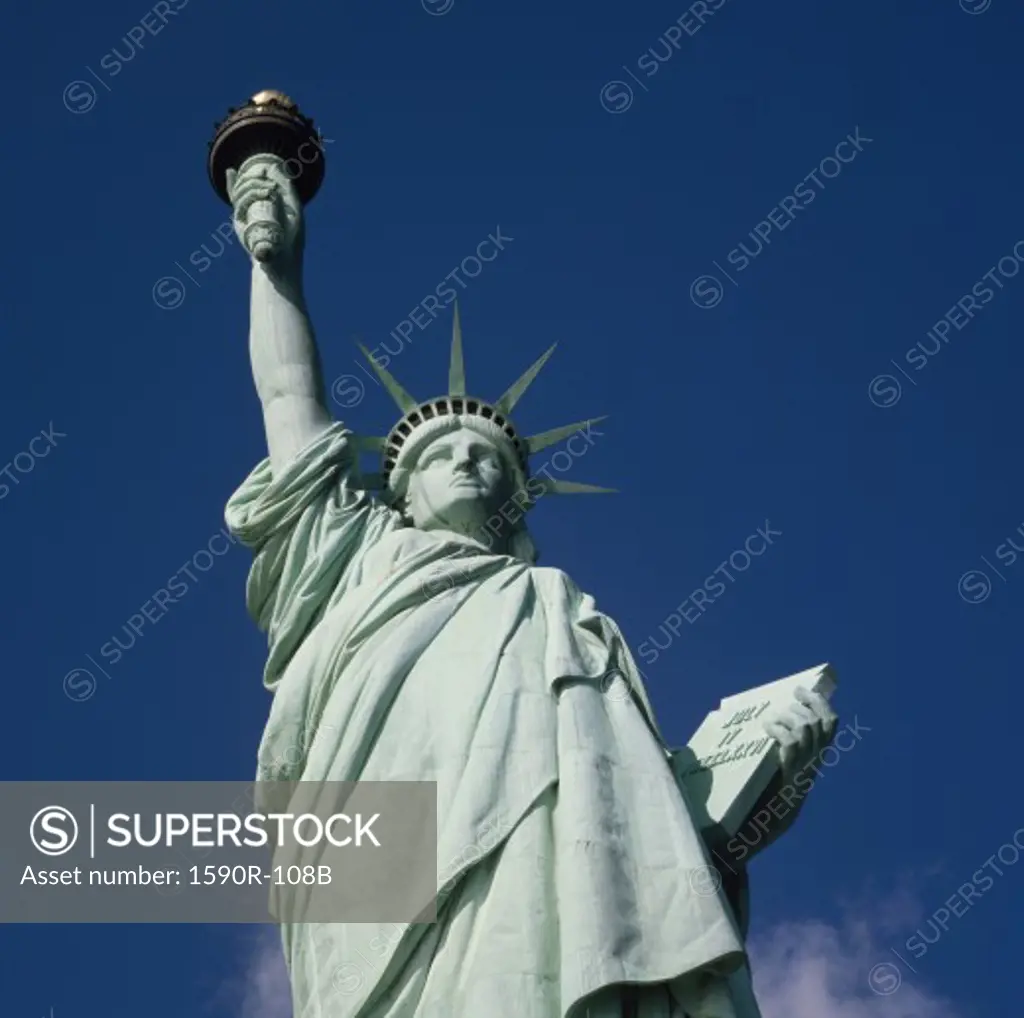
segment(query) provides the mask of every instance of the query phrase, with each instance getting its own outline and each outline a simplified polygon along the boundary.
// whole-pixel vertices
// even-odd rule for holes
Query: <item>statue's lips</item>
[[[478,479],[464,477],[460,477],[453,480],[450,485],[451,489],[466,488],[476,491],[480,491],[484,488],[482,484]]]

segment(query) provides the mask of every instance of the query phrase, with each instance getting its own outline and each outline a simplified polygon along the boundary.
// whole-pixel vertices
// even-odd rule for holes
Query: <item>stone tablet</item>
[[[748,819],[779,769],[777,755],[773,751],[778,743],[764,731],[764,722],[777,712],[791,705],[797,686],[830,698],[838,684],[829,664],[824,664],[723,699],[720,708],[710,713],[684,748],[672,752],[673,767],[702,830],[719,826],[729,838],[734,836]]]

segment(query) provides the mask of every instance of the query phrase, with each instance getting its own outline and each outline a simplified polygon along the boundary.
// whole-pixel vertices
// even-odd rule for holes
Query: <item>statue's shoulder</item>
[[[529,567],[529,573],[532,580],[537,587],[557,597],[566,597],[574,603],[587,602],[593,605],[593,599],[581,589],[574,579],[564,570],[555,566],[546,566],[534,565]]]

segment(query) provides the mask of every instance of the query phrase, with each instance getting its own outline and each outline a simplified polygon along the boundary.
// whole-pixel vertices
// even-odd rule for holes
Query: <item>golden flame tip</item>
[[[253,95],[250,101],[256,105],[266,105],[270,103],[275,103],[294,108],[296,105],[292,99],[281,91],[270,89],[265,89]]]

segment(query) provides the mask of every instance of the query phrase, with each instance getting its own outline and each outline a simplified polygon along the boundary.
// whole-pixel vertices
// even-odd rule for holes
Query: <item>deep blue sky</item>
[[[638,645],[765,521],[783,534],[645,670],[664,731],[681,743],[722,695],[828,660],[839,670],[838,710],[872,730],[816,788],[796,829],[753,866],[755,929],[806,917],[837,923],[851,901],[869,923],[908,892],[927,918],[1024,824],[1018,746],[1024,565],[997,551],[1024,520],[1020,378],[1024,273],[1003,284],[927,361],[905,355],[976,284],[1024,237],[1024,152],[1019,123],[1023,9],[1004,0],[973,16],[952,0],[771,5],[730,0],[647,78],[638,62],[678,18],[695,28],[683,2],[470,4],[433,16],[416,0],[277,4],[189,2],[112,77],[108,55],[148,14],[143,4],[114,0],[98,5],[17,5],[7,12],[2,45],[7,102],[0,403],[1,466],[51,425],[64,436],[0,500],[4,555],[5,779],[248,779],[269,700],[260,683],[265,643],[244,612],[247,553],[235,547],[138,639],[84,703],[66,697],[61,679],[88,661],[221,526],[224,502],[265,449],[247,358],[248,269],[235,244],[189,283],[179,308],[158,308],[152,288],[210,239],[227,214],[204,177],[211,124],[263,86],[289,91],[329,137],[327,181],[308,211],[307,288],[329,380],[352,371],[355,333],[374,347],[496,227],[514,240],[460,293],[470,386],[492,398],[554,340],[561,347],[514,416],[530,432],[601,412],[614,415],[570,477],[621,488],[619,496],[542,501],[532,524],[547,561],[570,572]],[[231,1015],[230,1005],[208,1003],[244,953],[239,927],[12,927],[2,932],[5,1016]],[[982,1016],[1019,1011],[1019,995],[995,975],[1020,963],[1023,866],[1010,867],[905,977]],[[813,197],[742,272],[727,257],[856,127],[871,142]],[[417,396],[444,389],[450,316],[419,332],[391,367]],[[373,385],[345,417],[355,429],[381,434],[396,412]],[[689,287],[718,262],[734,276],[716,307],[697,307]],[[978,567],[992,578],[991,596],[972,604],[957,592],[961,575]],[[602,109],[601,88],[614,79],[632,83],[634,102],[617,115]],[[72,113],[61,94],[77,78],[97,88],[92,109]],[[900,948],[920,920],[910,917],[879,941]],[[963,585],[968,599],[986,592],[975,575]]]

